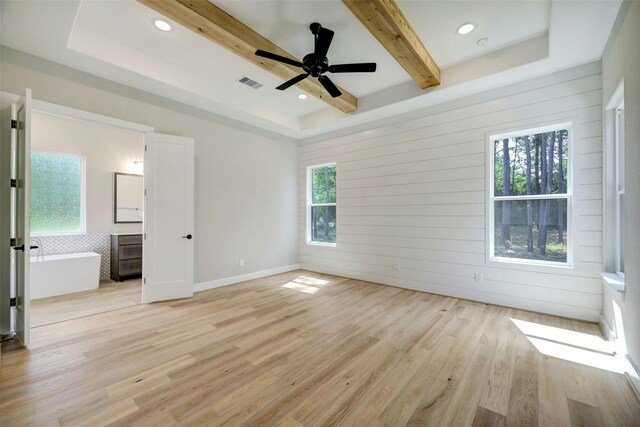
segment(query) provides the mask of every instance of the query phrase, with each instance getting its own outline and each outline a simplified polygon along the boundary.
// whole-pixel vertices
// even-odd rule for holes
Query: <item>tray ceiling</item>
[[[343,113],[312,97],[303,101],[298,98],[299,88],[281,92],[274,89],[282,80],[174,22],[171,32],[160,32],[152,23],[162,16],[137,1],[86,1],[3,1],[1,38],[4,45],[105,78],[295,138],[305,138],[387,117],[599,59],[620,6],[620,1],[397,1],[404,13],[442,70],[442,85],[422,91],[404,70],[339,0],[259,1],[212,1],[218,6],[288,52],[300,58],[313,50],[313,38],[307,26],[316,21],[336,32],[328,55],[332,63],[377,61],[378,71],[372,74],[333,74],[332,80],[359,98],[359,109],[353,113]],[[460,36],[455,30],[465,22],[472,22],[476,27],[470,35]],[[262,84],[257,90],[236,81],[245,76]],[[489,39],[485,47],[476,44],[481,37]]]

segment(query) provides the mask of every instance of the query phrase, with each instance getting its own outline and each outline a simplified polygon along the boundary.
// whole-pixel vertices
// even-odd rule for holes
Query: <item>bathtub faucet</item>
[[[40,259],[44,260],[43,248],[42,244],[41,239],[32,237],[31,240],[32,243],[36,243],[38,247],[36,254],[36,261]]]

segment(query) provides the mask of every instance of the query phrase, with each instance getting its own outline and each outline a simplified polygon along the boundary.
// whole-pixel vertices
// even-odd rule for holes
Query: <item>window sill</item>
[[[336,247],[336,243],[329,243],[317,242],[309,241],[311,242],[307,242],[307,245],[325,247]]]
[[[614,273],[602,272],[601,275],[604,284],[610,289],[620,293],[625,293],[625,281],[624,276]]]
[[[567,262],[564,263],[560,262],[544,261],[519,258],[499,257],[489,257],[489,263],[497,266],[503,264],[508,264],[520,266],[525,267],[534,267],[549,268],[549,267],[553,269],[562,268],[572,269],[574,264]]]
[[[63,232],[41,233],[31,233],[30,236],[35,238],[42,237],[57,237],[78,236],[83,236],[88,234],[88,233],[78,231],[80,232]]]

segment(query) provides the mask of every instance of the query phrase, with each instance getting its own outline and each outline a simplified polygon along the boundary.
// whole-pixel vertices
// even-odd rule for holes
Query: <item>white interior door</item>
[[[194,139],[151,133],[146,133],[145,138],[144,173],[145,203],[144,207],[143,282],[143,302],[148,303],[158,301],[189,297],[193,296],[194,212]]]
[[[18,104],[12,107],[12,127],[11,131],[12,153],[12,179],[15,179],[15,186],[12,190],[11,200],[12,206],[11,230],[12,246],[12,253],[11,260],[13,269],[12,276],[14,295],[16,304],[12,311],[16,334],[27,347],[30,342],[30,204],[30,163],[31,113],[31,90],[27,89],[24,99]]]

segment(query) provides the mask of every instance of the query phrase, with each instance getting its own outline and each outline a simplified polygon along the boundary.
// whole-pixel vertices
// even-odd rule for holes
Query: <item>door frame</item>
[[[150,126],[111,117],[65,106],[44,101],[33,99],[32,106],[32,111],[46,113],[75,119],[97,123],[137,132],[144,134],[148,132],[154,132],[154,128]]]
[[[73,108],[36,99],[32,99],[32,112],[37,112],[51,114],[68,118],[91,122],[118,128],[143,134],[143,145],[145,145],[146,134],[155,131],[153,127],[142,124],[119,119],[99,114]],[[31,155],[31,147],[29,151],[26,155]],[[140,292],[142,302],[142,286]]]
[[[9,183],[13,174],[12,167],[13,162],[12,158],[13,154],[11,141],[12,137],[10,127],[5,125],[12,119],[12,107],[19,102],[21,97],[18,95],[0,91],[0,106],[1,110],[0,119],[4,125],[0,126],[0,139],[3,143],[0,149],[0,197],[3,202],[0,205],[0,241],[9,242],[11,231],[12,203],[4,203],[12,198],[12,191]],[[0,246],[0,336],[9,336],[13,330],[10,300],[13,296],[11,286],[12,266],[11,262],[13,249],[6,243]]]

